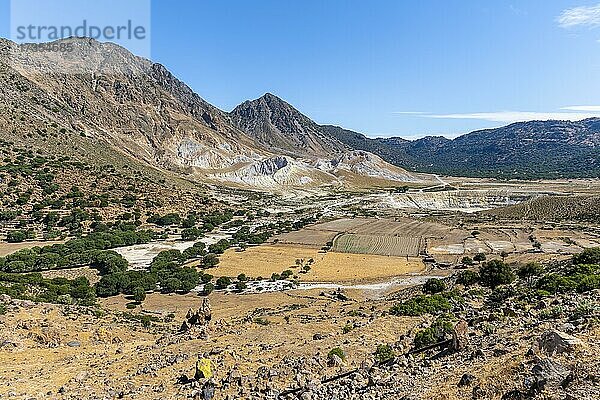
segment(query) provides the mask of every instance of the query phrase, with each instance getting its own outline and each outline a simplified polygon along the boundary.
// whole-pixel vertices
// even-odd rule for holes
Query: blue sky
[[[558,118],[575,119],[600,114],[600,0],[556,1],[543,0],[501,1],[462,0],[376,1],[335,0],[271,1],[156,1],[152,2],[151,41],[151,59],[163,64],[208,101],[227,111],[243,101],[272,91],[318,122],[336,124],[374,136],[416,137],[431,134],[455,135],[479,128],[500,126],[515,120]],[[6,38],[9,34],[8,11],[3,17],[0,33]],[[0,0],[6,10],[10,1]]]

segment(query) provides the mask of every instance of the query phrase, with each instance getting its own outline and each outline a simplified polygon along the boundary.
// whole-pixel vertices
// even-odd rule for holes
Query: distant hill
[[[516,123],[500,128],[475,131],[452,140],[441,137],[427,137],[414,141],[410,141],[399,138],[383,138],[371,139],[359,133],[332,126],[324,127],[328,134],[354,148],[366,150],[374,153],[391,163],[415,171],[454,175],[459,176],[512,178],[571,178],[600,177],[600,119],[593,118],[577,122],[563,121],[536,121]]]
[[[230,114],[233,123],[242,130],[272,151],[298,156],[317,157],[326,157],[339,154],[350,149],[337,139],[328,134],[317,124],[301,113],[289,104],[273,94],[268,93],[255,100],[245,102],[236,107]]]

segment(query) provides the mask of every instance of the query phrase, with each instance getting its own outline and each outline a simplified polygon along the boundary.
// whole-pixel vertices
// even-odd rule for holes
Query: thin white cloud
[[[481,120],[486,121],[504,123],[523,122],[537,120],[558,120],[579,121],[587,118],[600,117],[600,108],[597,112],[535,112],[513,111],[492,112],[470,113],[444,114],[434,114],[426,115],[428,118],[443,119]]]
[[[575,111],[592,112],[600,112],[600,106],[598,105],[587,105],[585,106],[570,106],[561,108],[561,110]]]
[[[557,19],[559,26],[563,28],[569,28],[579,26],[595,27],[600,26],[600,4],[593,6],[584,6],[565,9]]]

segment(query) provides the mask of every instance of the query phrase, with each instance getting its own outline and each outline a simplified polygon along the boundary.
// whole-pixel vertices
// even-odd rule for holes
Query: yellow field
[[[28,248],[50,246],[54,244],[60,244],[66,241],[27,241],[29,242],[15,243],[0,243],[0,258],[20,250]]]
[[[254,278],[259,277],[268,278],[274,273],[280,273],[287,269],[291,269],[304,282],[373,282],[402,275],[422,272],[426,269],[420,257],[395,257],[375,255],[339,253],[334,252],[320,253],[315,249],[307,247],[278,244],[279,245],[264,245],[250,248],[243,252],[237,252],[231,249],[226,251],[220,258],[219,267],[208,270],[210,274],[217,276],[227,276],[234,277],[242,273]],[[306,261],[312,257],[315,261],[310,270],[307,274],[301,274],[295,264],[296,259],[302,259]]]
[[[219,267],[208,270],[209,273],[216,276],[227,276],[234,277],[242,273],[246,274],[249,277],[257,277],[270,278],[273,273],[280,273],[295,266],[296,259],[303,259],[307,260],[312,258],[316,261],[325,254],[318,254],[318,249],[307,247],[279,244],[281,245],[263,245],[249,248],[245,251],[241,252],[237,252],[233,249],[227,250],[220,258]]]
[[[301,281],[324,282],[372,282],[403,275],[422,272],[425,270],[425,266],[420,258],[392,257],[387,256],[341,253],[329,252],[321,259],[316,262],[309,273],[302,276]]]

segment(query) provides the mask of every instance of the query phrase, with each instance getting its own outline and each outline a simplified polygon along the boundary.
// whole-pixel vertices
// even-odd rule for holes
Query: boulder
[[[468,344],[469,340],[468,333],[468,326],[467,322],[463,320],[458,323],[454,328],[452,332],[452,341],[451,350],[458,352],[464,350]]]
[[[549,330],[543,334],[538,340],[538,346],[541,351],[549,355],[559,354],[573,351],[584,343],[579,339],[566,333],[556,330]]]
[[[328,359],[328,366],[331,367],[339,367],[343,365],[343,361],[338,355],[332,354]]]
[[[211,379],[213,375],[211,361],[208,359],[199,357],[196,363],[196,369],[194,377],[196,380],[205,379]]]
[[[461,378],[458,384],[458,388],[459,387],[469,386],[475,381],[476,377],[470,374],[466,373],[461,377]]]

